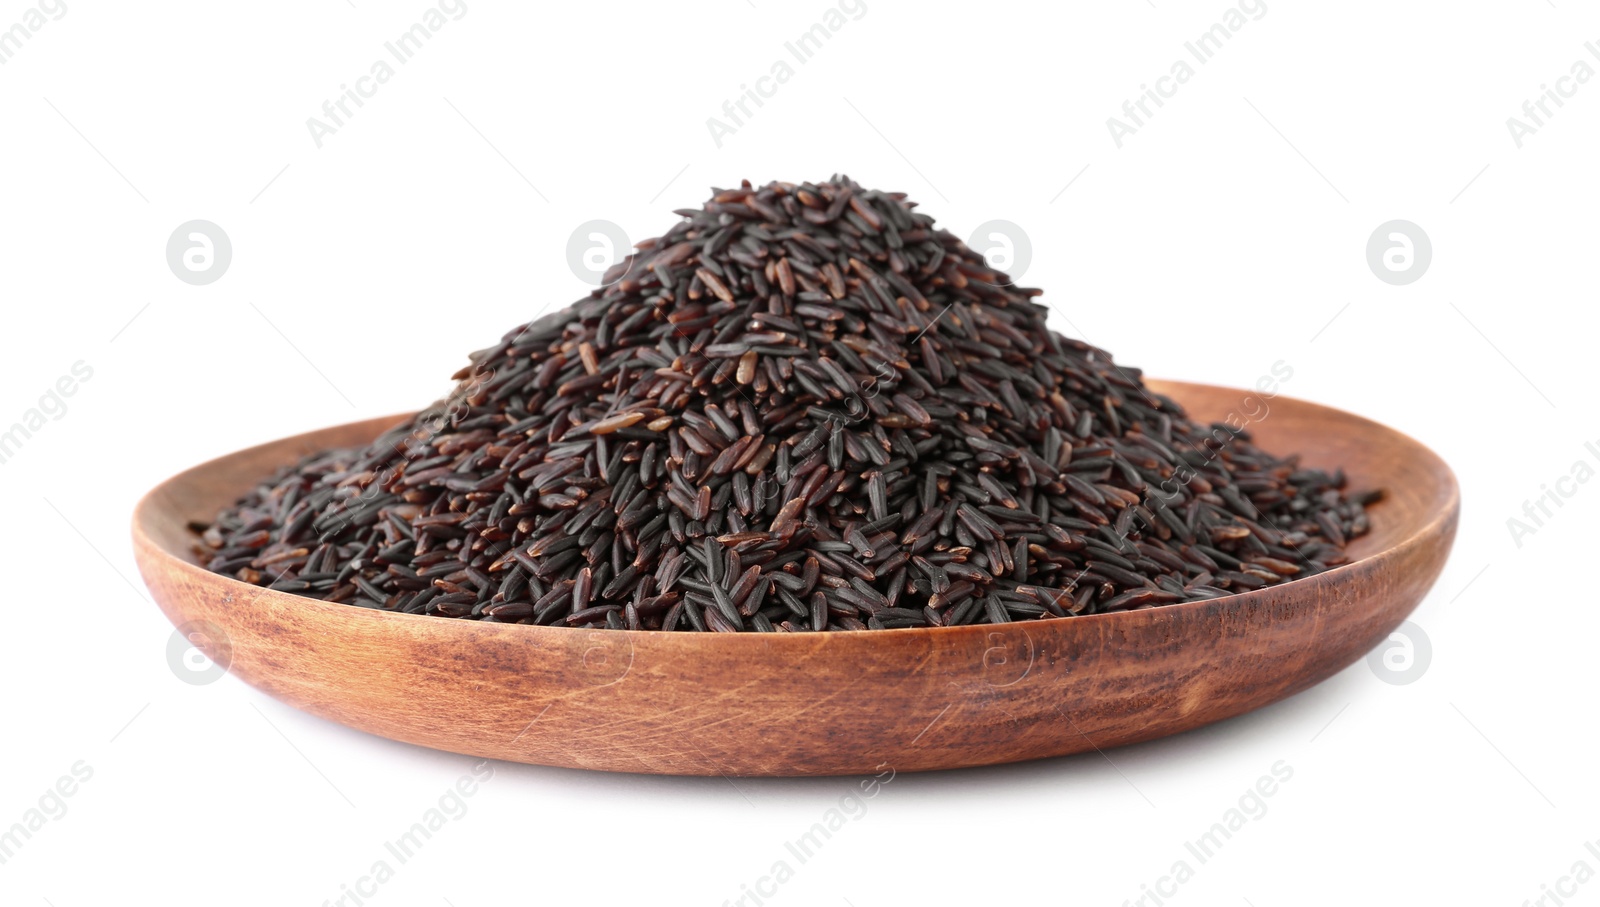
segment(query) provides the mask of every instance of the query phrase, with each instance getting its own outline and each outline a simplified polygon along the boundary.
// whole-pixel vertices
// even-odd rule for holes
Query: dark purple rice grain
[[[612,269],[609,285],[471,355],[451,395],[363,448],[318,453],[271,477],[208,525],[192,524],[207,569],[272,588],[368,608],[499,622],[615,629],[782,632],[955,626],[1101,613],[1214,598],[1317,573],[1347,561],[1344,544],[1365,532],[1378,492],[1344,493],[1344,478],[1260,451],[1239,427],[1198,424],[1101,350],[1047,330],[1046,309],[904,198],[837,177],[825,182],[715,190],[711,200]]]

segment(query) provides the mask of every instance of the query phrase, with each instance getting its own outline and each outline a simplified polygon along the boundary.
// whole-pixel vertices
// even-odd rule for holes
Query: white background
[[[71,907],[160,895],[167,901],[316,906],[339,898],[473,761],[364,735],[286,708],[233,678],[195,687],[176,677],[164,654],[172,630],[138,581],[128,542],[129,512],[143,490],[195,462],[290,433],[418,407],[440,396],[468,352],[585,291],[564,251],[578,223],[610,219],[636,238],[659,234],[715,185],[848,174],[870,186],[905,190],[958,235],[998,218],[1024,229],[1034,253],[1022,283],[1045,288],[1057,330],[1085,337],[1152,375],[1247,387],[1280,359],[1295,370],[1282,392],[1361,413],[1414,435],[1454,465],[1463,487],[1464,520],[1450,565],[1412,618],[1431,641],[1433,659],[1416,683],[1391,685],[1363,661],[1294,699],[1195,733],[1125,749],[1011,767],[896,777],[766,904],[1126,903],[1187,857],[1195,871],[1168,904],[1525,903],[1585,863],[1600,872],[1600,800],[1594,773],[1597,482],[1584,485],[1519,546],[1506,523],[1600,444],[1594,389],[1600,79],[1583,85],[1519,149],[1505,122],[1600,43],[1600,14],[1572,2],[1268,4],[1118,149],[1105,123],[1229,8],[1224,3],[916,4],[870,0],[803,66],[783,49],[829,9],[823,0],[494,6],[472,0],[318,149],[306,125],[428,8],[417,3],[107,4],[70,1],[0,67],[0,428],[20,419],[80,359],[93,375],[0,469],[6,577],[0,829],[20,819],[78,761],[94,774],[0,869],[0,902]],[[500,764],[467,806],[367,904],[722,903],[739,899],[855,782],[652,778]],[[1368,270],[1364,248],[1376,225],[1398,217],[1418,223],[1433,241],[1432,265],[1415,284],[1391,287]],[[222,225],[234,244],[231,267],[208,287],[180,283],[163,256],[169,233],[196,217]],[[1184,850],[1281,759],[1294,773],[1214,858],[1200,866]],[[705,122],[782,58],[796,74],[718,148]],[[0,30],[23,21],[29,4],[3,0]],[[1600,904],[1598,879],[1567,903]]]

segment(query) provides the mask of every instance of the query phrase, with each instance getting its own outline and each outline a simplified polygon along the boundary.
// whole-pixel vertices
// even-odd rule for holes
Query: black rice
[[[607,286],[471,355],[451,395],[361,449],[321,452],[275,474],[202,529],[199,550],[208,568],[258,585],[360,607],[483,621],[595,628],[737,632],[805,632],[996,623],[1120,611],[1214,598],[1317,573],[1346,561],[1345,542],[1367,530],[1369,494],[1344,494],[1344,478],[1262,452],[1239,425],[1200,425],[1103,351],[1046,329],[1046,309],[904,198],[841,178],[723,190],[608,272]]]

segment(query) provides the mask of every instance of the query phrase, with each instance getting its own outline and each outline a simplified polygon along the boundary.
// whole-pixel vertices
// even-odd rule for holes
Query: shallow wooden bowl
[[[363,421],[272,442],[197,466],[157,486],[139,503],[132,522],[136,557],[146,582],[169,618],[234,674],[288,704],[373,734],[449,751],[535,764],[666,774],[765,776],[829,775],[958,768],[1048,757],[1158,738],[1238,715],[1308,688],[1347,666],[1382,641],[1419,602],[1442,570],[1456,531],[1459,503],[1455,478],[1439,457],[1412,439],[1377,423],[1323,406],[1277,397],[1252,429],[1258,443],[1279,454],[1300,451],[1307,466],[1344,467],[1354,488],[1383,487],[1387,497],[1371,510],[1372,531],[1352,545],[1355,562],[1320,575],[1222,599],[1113,614],[990,626],[810,634],[717,634],[604,631],[497,624],[371,611],[267,590],[207,572],[193,561],[188,520],[207,520],[269,472],[310,451],[364,443],[404,417]],[[1248,392],[1201,385],[1152,382],[1204,421],[1261,410]]]

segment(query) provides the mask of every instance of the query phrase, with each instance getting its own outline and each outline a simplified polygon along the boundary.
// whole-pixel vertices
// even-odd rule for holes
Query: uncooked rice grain
[[[200,530],[197,550],[208,569],[273,589],[378,610],[505,623],[659,631],[794,632],[953,626],[1099,614],[1211,599],[1315,574],[1347,561],[1346,541],[1366,532],[1373,493],[1345,494],[1345,478],[1262,452],[1239,425],[1199,424],[1102,350],[1048,330],[1045,307],[898,193],[875,191],[841,178],[720,190],[661,237],[643,242],[588,297],[509,332],[498,344],[472,354],[451,395],[364,447],[314,454],[270,477]]]

